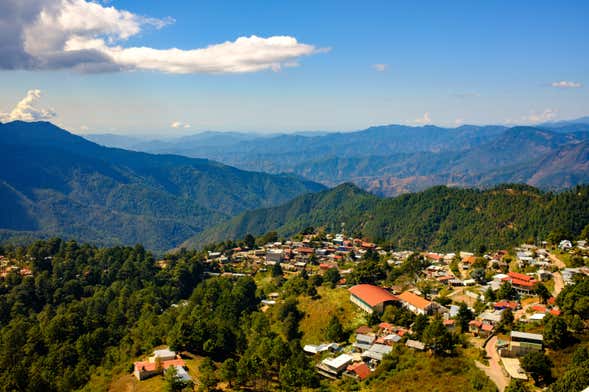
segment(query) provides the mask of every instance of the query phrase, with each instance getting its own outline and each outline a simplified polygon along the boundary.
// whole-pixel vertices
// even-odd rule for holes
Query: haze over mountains
[[[34,237],[56,235],[107,244],[123,243],[127,244],[142,243],[149,249],[162,250],[171,248],[203,229],[246,210],[283,203],[298,195],[323,189],[322,185],[290,176],[248,172],[208,160],[169,155],[156,155],[100,146],[46,122],[15,122],[0,124],[0,201],[3,211],[0,215],[0,227],[4,238],[17,235]]]
[[[377,197],[421,190],[436,185],[478,186],[487,187],[502,183],[526,183],[545,189],[562,189],[589,182],[589,134],[584,123],[547,125],[542,127],[464,126],[456,128],[391,126],[375,127],[360,132],[308,135],[272,135],[204,133],[165,142],[145,142],[139,147],[133,138],[102,136],[102,142],[113,141],[134,148],[153,150],[156,154],[104,147],[45,122],[15,122],[0,124],[0,146],[3,152],[0,162],[0,201],[4,207],[0,219],[0,238],[31,238],[56,235],[104,244],[126,244],[143,243],[148,249],[165,250],[182,245],[201,246],[210,241],[278,229],[286,234],[307,224],[331,224],[351,220],[360,234],[376,239],[390,237],[372,226],[385,223],[374,217],[387,217],[407,227],[422,210],[405,211],[399,202]],[[270,174],[239,169],[206,159],[162,154],[171,150],[219,159],[245,168],[276,173]],[[445,202],[441,194],[433,198],[411,195],[421,202],[421,210]],[[424,245],[443,246],[453,243],[451,239],[433,239],[424,243],[406,242],[413,247]],[[366,191],[346,185],[322,196],[311,193],[352,181]],[[419,231],[410,234],[397,228],[396,240],[405,240],[425,234]],[[424,222],[444,217],[435,209],[435,214],[422,217]],[[323,201],[317,205],[312,201],[319,197]],[[538,227],[536,222],[525,227]]]
[[[445,128],[434,126],[413,127],[400,125],[372,127],[362,131],[342,133],[279,135],[260,135],[240,133],[207,132],[191,136],[161,141],[139,141],[122,143],[118,138],[105,135],[91,135],[87,137],[99,143],[155,153],[170,153],[218,160],[224,163],[244,169],[274,173],[293,173],[331,187],[346,182],[351,182],[378,195],[392,196],[407,192],[418,191],[436,185],[485,187],[507,182],[525,183],[545,189],[563,189],[589,180],[589,119],[585,117],[577,120],[548,123],[537,126],[480,126],[466,125],[456,128]]]

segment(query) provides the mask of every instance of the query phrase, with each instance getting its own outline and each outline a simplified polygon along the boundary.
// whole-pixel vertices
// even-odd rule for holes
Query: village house
[[[528,275],[515,272],[510,272],[501,280],[511,282],[512,285],[520,295],[529,295],[533,293],[534,287],[537,282],[534,278]]]
[[[316,365],[316,369],[319,374],[328,378],[337,379],[343,372],[347,367],[353,360],[353,356],[346,354],[342,354],[337,357],[325,359]]]
[[[414,313],[419,314],[428,315],[432,313],[434,309],[434,306],[432,302],[409,291],[405,291],[398,296],[399,300],[400,300],[402,305]]]
[[[383,288],[367,284],[361,284],[352,287],[349,289],[351,301],[363,310],[370,314],[374,312],[381,313],[384,311],[384,307],[388,304],[396,303],[399,299],[395,296]]]
[[[543,335],[539,334],[521,332],[517,331],[511,331],[510,335],[509,352],[509,356],[524,356],[530,352],[537,351],[542,351],[543,347]]]
[[[186,366],[184,360],[179,357],[174,351],[170,351],[168,347],[163,349],[154,351],[147,361],[139,361],[134,363],[133,375],[140,381],[158,375],[163,374],[168,368],[172,366],[176,367],[177,373],[184,379],[189,380],[190,376],[186,372],[184,368]],[[182,371],[179,370],[181,367]]]
[[[351,378],[358,381],[361,381],[367,378],[371,373],[370,369],[366,363],[362,362],[357,362],[349,365],[343,375],[345,377]]]

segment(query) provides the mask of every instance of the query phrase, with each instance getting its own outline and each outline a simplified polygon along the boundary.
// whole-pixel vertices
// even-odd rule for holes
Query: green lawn
[[[299,308],[306,313],[300,324],[300,328],[303,333],[302,344],[317,344],[325,342],[324,334],[324,330],[331,317],[336,314],[346,330],[352,330],[366,323],[366,313],[361,310],[349,300],[349,293],[347,289],[341,288],[332,289],[325,287],[318,287],[319,299],[312,299],[306,295],[299,298]]]

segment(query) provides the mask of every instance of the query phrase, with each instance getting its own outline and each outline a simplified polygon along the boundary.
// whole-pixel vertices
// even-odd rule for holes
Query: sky
[[[0,5],[0,121],[23,120],[49,120],[75,133],[104,133],[163,136],[189,134],[207,130],[271,132],[359,130],[373,125],[392,124],[457,126],[461,124],[531,124],[579,117],[589,115],[589,1],[457,1],[326,1],[173,1],[1,0]]]

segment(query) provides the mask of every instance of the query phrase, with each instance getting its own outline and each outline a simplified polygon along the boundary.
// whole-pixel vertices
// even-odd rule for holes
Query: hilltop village
[[[449,383],[442,390],[451,390],[451,384],[468,382],[471,388],[483,391],[531,391],[547,387],[554,392],[570,390],[571,380],[589,381],[581,372],[589,358],[589,343],[585,333],[589,316],[589,248],[585,240],[562,239],[555,243],[523,244],[512,249],[443,253],[392,249],[358,238],[308,229],[290,239],[280,241],[275,233],[212,245],[200,252],[182,250],[155,260],[140,247],[103,249],[56,240],[34,244],[25,253],[19,247],[0,257],[0,277],[6,294],[12,286],[37,298],[28,288],[44,284],[50,270],[57,283],[67,276],[67,285],[54,293],[67,300],[86,295],[81,287],[103,294],[105,324],[110,318],[139,317],[131,332],[131,357],[131,373],[104,377],[111,390],[160,390],[165,383],[172,390],[228,390],[244,388],[256,390],[298,390],[307,385],[332,390],[412,390],[416,384],[435,386],[435,374]],[[152,281],[166,282],[158,301],[139,289],[131,298],[137,303],[131,313],[109,301],[99,286],[86,286],[91,282],[118,282],[134,275],[153,288]],[[46,333],[67,338],[71,334],[54,326],[51,320]],[[3,313],[18,311],[17,293],[11,309],[3,307]],[[176,302],[165,302],[166,293],[173,293]],[[260,323],[266,327],[249,329],[249,323]],[[247,339],[247,347],[240,349],[240,339]],[[82,350],[78,356],[90,355],[92,351]],[[119,301],[128,301],[123,289]],[[98,317],[90,309],[86,317]],[[119,350],[128,350],[119,342]],[[47,248],[63,249],[56,253]],[[129,280],[135,286],[140,280]]]
[[[233,277],[256,276],[262,287],[261,310],[267,311],[294,293],[319,297],[316,288],[317,284],[348,292],[346,298],[360,314],[353,328],[345,333],[338,317],[334,315],[321,329],[326,332],[323,339],[307,340],[303,350],[315,364],[315,370],[321,377],[334,380],[365,380],[378,370],[383,360],[399,346],[415,351],[451,355],[455,345],[465,343],[481,351],[475,363],[502,392],[513,381],[542,386],[548,376],[541,375],[522,364],[551,347],[556,348],[562,336],[555,337],[553,329],[562,328],[563,313],[556,300],[562,290],[589,275],[589,248],[586,241],[573,242],[566,239],[554,245],[544,242],[537,245],[524,244],[512,250],[444,253],[389,250],[358,238],[351,238],[344,235],[307,232],[289,240],[279,241],[272,234],[256,246],[252,237],[239,245],[228,248],[226,243],[206,252],[209,276]],[[578,328],[582,330],[586,321],[578,319]],[[158,265],[165,269],[167,260],[159,260]],[[272,283],[264,285],[271,275]],[[543,336],[548,328],[551,336]]]

